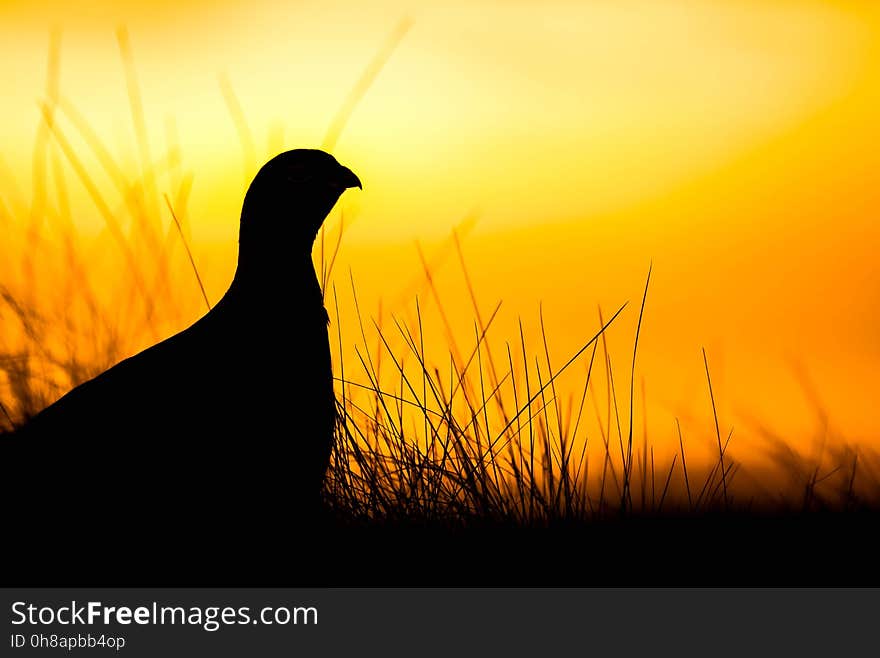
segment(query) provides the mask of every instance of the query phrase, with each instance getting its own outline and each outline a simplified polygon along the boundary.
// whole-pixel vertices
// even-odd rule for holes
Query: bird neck
[[[286,307],[286,301],[311,305],[314,300],[322,304],[321,290],[315,273],[311,252],[320,225],[332,205],[316,207],[313,196],[299,196],[294,204],[279,202],[276,194],[259,186],[255,183],[248,189],[242,209],[240,227],[238,264],[230,291],[244,304],[254,308],[270,309],[277,306]]]
[[[284,259],[268,258],[251,258],[244,256],[248,252],[240,249],[238,266],[229,291],[236,300],[250,306],[285,308],[292,299],[297,305],[315,300],[321,303],[322,297],[321,291],[310,253],[287,254]]]

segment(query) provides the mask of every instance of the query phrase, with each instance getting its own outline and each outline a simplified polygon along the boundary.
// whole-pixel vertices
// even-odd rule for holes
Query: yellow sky
[[[366,308],[394,307],[420,278],[414,241],[433,254],[454,226],[471,214],[478,221],[464,242],[469,268],[487,308],[504,299],[499,335],[514,338],[517,315],[535,327],[539,301],[562,357],[595,327],[596,307],[638,300],[649,262],[655,267],[641,347],[650,421],[671,430],[673,416],[696,417],[706,411],[700,346],[706,346],[716,365],[726,423],[743,425],[757,419],[795,434],[811,432],[816,416],[794,371],[806,371],[838,430],[875,446],[880,439],[872,382],[880,359],[880,275],[875,264],[878,241],[880,65],[880,12],[872,2],[758,1],[742,0],[539,2],[248,2],[22,2],[0,1],[0,75],[3,160],[16,178],[0,180],[0,198],[16,214],[28,198],[30,161],[45,76],[50,27],[61,30],[61,95],[73,103],[124,163],[138,165],[115,29],[125,24],[130,35],[154,155],[166,149],[169,120],[173,120],[186,168],[195,175],[190,215],[194,249],[211,271],[205,275],[216,299],[231,275],[243,179],[240,142],[221,94],[218,75],[230,80],[247,118],[260,159],[274,149],[320,145],[331,120],[374,53],[403,18],[412,20],[410,29],[348,122],[334,153],[366,183],[363,194],[348,194],[341,205],[349,219],[338,272],[354,271]],[[462,298],[453,258],[439,267],[438,279],[449,287],[453,319],[467,332],[472,311]],[[78,225],[98,231],[102,221],[81,191],[74,199]],[[632,332],[620,330],[622,355]],[[636,319],[633,309],[623,319],[630,330]]]

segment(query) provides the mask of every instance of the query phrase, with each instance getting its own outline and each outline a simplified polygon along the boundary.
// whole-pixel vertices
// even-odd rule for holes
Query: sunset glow
[[[726,0],[543,2],[283,2],[279,0],[29,2],[0,3],[0,136],[0,229],[10,237],[0,249],[0,280],[11,287],[56,274],[57,264],[35,262],[30,276],[18,265],[33,207],[33,158],[47,90],[49,44],[59,45],[57,126],[91,172],[113,211],[126,204],[75,123],[81,115],[132,178],[141,172],[143,155],[132,116],[118,29],[124,26],[138,79],[155,179],[156,215],[171,226],[163,194],[176,200],[188,174],[193,177],[185,215],[190,244],[210,299],[220,299],[234,271],[240,206],[247,182],[267,157],[287,148],[319,146],[369,63],[398,30],[399,40],[352,111],[332,152],[364,181],[364,191],[347,192],[327,223],[330,243],[345,226],[332,278],[338,289],[346,375],[358,378],[353,346],[359,338],[348,274],[355,280],[361,311],[392,326],[392,316],[412,321],[417,294],[426,318],[426,337],[442,369],[448,358],[448,339],[418,256],[424,254],[450,325],[463,346],[474,343],[474,313],[451,237],[456,230],[484,320],[503,301],[492,329],[498,354],[519,340],[518,317],[531,344],[540,346],[539,304],[554,360],[561,364],[598,330],[598,306],[607,318],[624,301],[630,304],[608,337],[621,391],[628,388],[633,339],[647,268],[654,266],[641,333],[635,391],[647,433],[657,445],[677,445],[675,418],[689,435],[714,435],[701,348],[707,348],[723,432],[732,428],[739,459],[759,454],[765,429],[808,450],[821,436],[880,449],[875,378],[880,361],[880,268],[876,266],[880,199],[880,8],[868,2]],[[106,220],[52,135],[48,168],[61,167],[69,186],[71,219],[99,272],[111,249]],[[205,310],[181,249],[175,285],[192,298],[159,333],[180,329]],[[60,223],[42,224],[45,240],[62,242]],[[247,120],[244,136],[237,128],[230,104],[233,97]],[[49,214],[62,215],[55,193],[48,193]],[[160,163],[177,142],[180,162]]]

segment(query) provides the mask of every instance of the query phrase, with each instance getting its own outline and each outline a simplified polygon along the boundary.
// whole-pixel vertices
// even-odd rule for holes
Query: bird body
[[[321,151],[294,150],[279,155],[264,166],[249,187],[242,210],[238,268],[229,289],[216,306],[189,328],[127,359],[77,387],[31,419],[12,436],[14,463],[20,492],[43,497],[63,490],[66,502],[45,513],[68,519],[72,509],[96,523],[128,523],[131,527],[164,526],[186,533],[222,518],[230,534],[271,521],[282,523],[315,511],[332,446],[335,410],[326,313],[310,252],[319,227],[345,188],[361,185],[355,174]],[[180,507],[199,510],[181,516]],[[84,514],[102,508],[105,514]]]

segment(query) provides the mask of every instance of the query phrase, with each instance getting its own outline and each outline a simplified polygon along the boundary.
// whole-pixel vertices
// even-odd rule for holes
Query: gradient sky
[[[560,361],[595,330],[597,304],[608,310],[629,299],[636,307],[648,266],[655,268],[640,346],[649,422],[660,436],[671,432],[676,414],[700,432],[710,427],[700,347],[708,349],[724,424],[747,430],[760,422],[794,439],[813,436],[820,401],[835,433],[880,447],[875,376],[880,360],[880,268],[876,267],[880,192],[880,10],[874,2],[687,0],[397,2],[155,1],[0,2],[1,157],[14,176],[0,179],[0,197],[13,214],[25,205],[51,28],[61,30],[61,95],[76,106],[124,162],[137,162],[124,77],[115,34],[121,24],[129,30],[154,154],[162,153],[172,124],[181,144],[184,167],[195,174],[190,216],[193,243],[214,300],[221,295],[234,267],[238,212],[246,178],[258,162],[246,162],[218,80],[222,76],[233,87],[252,131],[257,160],[284,147],[321,146],[326,130],[364,68],[402,19],[412,25],[348,121],[333,153],[360,175],[366,190],[346,195],[340,207],[348,219],[338,270],[344,283],[350,267],[357,279],[363,307],[404,313],[421,280],[415,241],[430,255],[443,254],[451,229],[470,216],[476,223],[462,240],[468,266],[487,314],[499,298],[505,302],[496,328],[500,340],[515,338],[517,315],[535,335],[539,301]],[[454,325],[469,337],[472,309],[465,303],[455,257],[439,261],[437,273]],[[77,223],[88,232],[101,230],[101,220],[83,194],[75,199]],[[637,315],[631,307],[614,339],[624,360]]]

